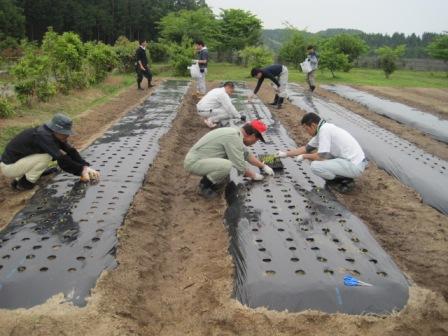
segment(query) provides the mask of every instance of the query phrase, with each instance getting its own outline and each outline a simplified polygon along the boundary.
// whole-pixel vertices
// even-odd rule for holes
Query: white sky
[[[220,13],[219,9],[237,8],[251,11],[263,21],[265,29],[284,28],[283,22],[288,22],[300,29],[305,29],[310,32],[315,32],[329,28],[348,28],[359,29],[367,33],[376,33],[391,34],[398,32],[408,35],[414,33],[420,35],[424,32],[431,32],[440,33],[448,30],[448,0],[314,0],[206,0],[207,4],[213,9],[215,13]]]

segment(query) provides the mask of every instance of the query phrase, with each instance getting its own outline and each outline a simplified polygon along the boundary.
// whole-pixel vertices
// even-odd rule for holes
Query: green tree
[[[444,34],[435,38],[427,47],[426,49],[430,56],[434,58],[439,59],[445,62],[445,63],[448,62],[448,34]]]
[[[405,45],[401,45],[393,48],[386,46],[377,49],[377,54],[379,55],[380,65],[383,70],[385,74],[386,78],[389,78],[392,73],[397,69],[397,62],[400,57],[404,54],[406,49]]]
[[[15,5],[14,1],[10,0],[0,0],[0,44],[4,41],[9,37],[17,41],[18,40],[24,37],[25,29],[25,18],[22,9]]]
[[[355,35],[344,34],[340,34],[332,37],[327,40],[327,46],[338,54],[342,53],[343,54],[347,55],[350,67],[349,65],[343,70],[348,72],[350,68],[355,60],[361,55],[368,51],[368,46],[359,36]]]
[[[256,47],[250,46],[239,52],[239,56],[240,56],[243,62],[244,66],[249,67],[262,67],[270,64],[273,62],[274,56],[273,52],[265,47],[261,46]]]
[[[291,34],[289,38],[282,46],[279,52],[279,57],[281,61],[289,64],[293,64],[294,66],[298,67],[301,62],[306,58],[306,41],[304,33],[296,29],[291,29]]]
[[[168,42],[173,42],[179,44],[181,44],[184,37],[194,40],[200,39],[204,41],[206,45],[212,49],[217,47],[220,43],[219,34],[219,26],[218,21],[211,10],[207,8],[201,8],[197,10],[182,10],[178,12],[174,12],[167,15],[161,19],[159,24],[161,37]]]
[[[346,68],[349,67],[349,60],[348,55],[344,54],[337,50],[333,49],[329,45],[323,47],[320,53],[319,62],[319,67],[322,69],[328,69],[331,73],[333,78],[336,78],[335,71],[345,71]]]
[[[262,23],[260,19],[250,12],[239,9],[225,9],[221,11],[219,24],[221,32],[221,37],[222,41],[220,49],[230,52],[238,51],[243,49],[248,46],[257,45],[260,40],[262,28]]]
[[[192,61],[195,57],[195,53],[193,43],[191,39],[186,36],[185,35],[180,43],[171,43],[167,44],[169,56],[170,56],[170,64],[174,70],[175,74],[179,76],[188,76],[190,71],[186,68],[191,65]]]

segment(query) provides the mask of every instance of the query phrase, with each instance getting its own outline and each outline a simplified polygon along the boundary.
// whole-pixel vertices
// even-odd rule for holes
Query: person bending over
[[[286,66],[279,64],[274,64],[264,68],[253,68],[251,71],[251,76],[257,78],[258,80],[256,87],[253,93],[249,97],[250,101],[253,97],[253,96],[257,94],[265,78],[269,78],[276,86],[276,92],[274,100],[270,105],[276,106],[280,109],[284,101],[287,96],[286,89],[288,81],[288,70]]]

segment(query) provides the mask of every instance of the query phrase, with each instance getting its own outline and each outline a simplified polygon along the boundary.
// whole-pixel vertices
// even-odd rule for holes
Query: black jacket
[[[148,65],[148,59],[146,53],[146,52],[143,48],[139,47],[136,51],[136,61],[138,66],[138,61],[141,61],[142,65],[145,67],[149,66]]]
[[[69,173],[80,176],[84,166],[89,166],[89,163],[84,160],[80,155],[79,152],[68,143],[62,142],[57,139],[52,132],[46,125],[43,125],[38,127],[27,129],[21,132],[8,143],[0,160],[5,164],[12,164],[27,156],[35,154],[42,154],[46,153],[50,155],[52,159],[57,161],[61,169]]]

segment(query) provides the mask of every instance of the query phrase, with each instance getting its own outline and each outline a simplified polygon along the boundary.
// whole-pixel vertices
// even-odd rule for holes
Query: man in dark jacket
[[[197,62],[199,66],[200,72],[200,76],[197,80],[197,95],[202,97],[202,96],[206,94],[207,91],[206,86],[206,78],[208,66],[208,61],[209,57],[208,50],[203,41],[199,40],[195,42],[195,45],[197,53]]]
[[[253,68],[251,71],[251,76],[257,78],[258,82],[253,94],[257,94],[265,78],[269,78],[276,86],[276,93],[274,101],[270,104],[276,106],[280,109],[284,100],[287,96],[286,92],[286,88],[288,81],[288,70],[286,66],[279,64],[274,64],[264,68]],[[248,98],[251,99],[253,95]]]
[[[69,136],[73,134],[72,127],[72,120],[68,117],[62,114],[56,114],[51,121],[43,125],[33,128],[27,129],[20,133],[8,143],[2,156],[1,155],[0,170],[6,177],[14,178],[11,186],[17,190],[27,190],[32,189],[37,181],[48,166],[51,161],[57,161],[61,169],[67,172],[81,177],[81,180],[86,182],[92,179],[99,180],[99,173],[89,167],[89,163],[82,158],[76,149],[71,146],[67,141]]]
[[[143,76],[147,79],[148,83],[148,88],[153,87],[151,83],[152,79],[152,73],[148,65],[148,59],[146,54],[146,50],[147,42],[145,39],[140,39],[142,40],[139,40],[140,45],[136,51],[136,68],[138,89],[143,90],[142,86],[141,88],[141,83],[143,79]]]

